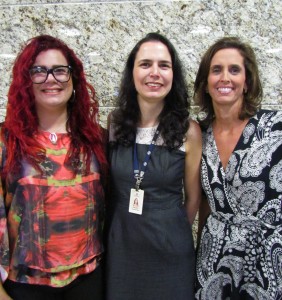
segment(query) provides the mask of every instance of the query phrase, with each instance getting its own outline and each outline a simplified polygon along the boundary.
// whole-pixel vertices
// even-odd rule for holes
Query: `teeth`
[[[155,83],[149,83],[146,85],[154,87],[158,87],[162,85],[161,84]]]
[[[228,87],[224,88],[218,88],[218,91],[222,93],[228,93],[232,91],[232,88],[226,88]]]
[[[55,93],[53,92],[58,92],[57,88],[56,90],[43,90],[46,92]]]

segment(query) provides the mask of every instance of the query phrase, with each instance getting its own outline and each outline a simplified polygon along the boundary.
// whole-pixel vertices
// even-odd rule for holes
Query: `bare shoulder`
[[[196,152],[198,153],[202,151],[202,134],[201,129],[198,123],[195,121],[191,119],[189,121],[189,128],[186,134],[185,148],[186,154]]]
[[[199,125],[196,121],[192,120],[189,120],[189,128],[186,135],[185,147],[186,157],[186,163],[190,170],[194,168],[198,173],[199,169],[199,164],[201,159],[202,153],[202,134],[201,129]]]
[[[186,134],[187,142],[192,141],[201,141],[202,137],[201,129],[198,123],[194,120],[190,119],[189,122],[189,128]]]

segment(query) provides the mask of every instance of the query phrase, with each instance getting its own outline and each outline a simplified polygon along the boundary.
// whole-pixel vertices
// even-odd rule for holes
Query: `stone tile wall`
[[[187,73],[186,77],[191,96],[193,83],[199,62],[202,54],[216,39],[225,35],[238,35],[253,46],[257,55],[264,88],[264,107],[270,107],[276,109],[282,109],[282,68],[281,64],[282,52],[282,0],[200,0],[178,1],[113,1],[105,0],[95,1],[79,0],[0,0],[0,72],[1,76],[0,85],[0,120],[4,119],[7,93],[11,77],[11,66],[21,46],[31,37],[45,33],[59,37],[75,50],[84,63],[88,79],[96,88],[101,110],[101,121],[104,125],[108,113],[115,105],[115,96],[118,91],[119,81],[126,57],[137,41],[147,33],[153,31],[158,31],[172,40],[182,59]]]
[[[101,122],[104,126],[108,112],[114,108],[121,74],[128,53],[139,39],[149,32],[158,31],[170,38],[177,49],[185,67],[187,83],[189,87],[191,96],[195,76],[201,56],[206,49],[217,39],[226,35],[236,35],[249,42],[254,48],[256,52],[264,88],[264,99],[263,104],[264,108],[282,109],[282,0],[199,0],[177,1],[113,1],[105,0],[95,1],[79,0],[0,0],[0,121],[4,120],[8,88],[11,78],[11,68],[14,60],[20,48],[29,38],[41,34],[50,34],[61,38],[77,53],[84,63],[89,82],[95,86],[100,104],[100,114]]]

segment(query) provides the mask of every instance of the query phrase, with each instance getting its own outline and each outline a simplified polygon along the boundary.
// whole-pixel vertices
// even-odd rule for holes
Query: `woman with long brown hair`
[[[202,202],[199,214],[199,221],[201,234],[197,260],[197,288],[196,299],[206,300],[225,299],[237,299],[276,300],[281,299],[282,293],[281,277],[282,233],[281,229],[282,217],[281,211],[282,195],[281,175],[282,171],[282,112],[261,109],[262,89],[255,53],[251,46],[236,37],[224,37],[215,42],[204,54],[195,81],[195,99],[203,114],[200,121],[203,131],[203,153],[201,173],[203,189],[206,197]]]

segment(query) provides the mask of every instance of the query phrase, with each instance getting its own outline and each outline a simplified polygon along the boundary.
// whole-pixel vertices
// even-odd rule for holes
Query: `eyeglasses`
[[[54,68],[49,69],[45,67],[35,66],[29,70],[29,72],[30,76],[33,83],[38,84],[44,83],[47,79],[49,74],[52,74],[55,79],[56,80],[61,83],[67,82],[69,81],[72,69],[71,66],[58,66]]]

